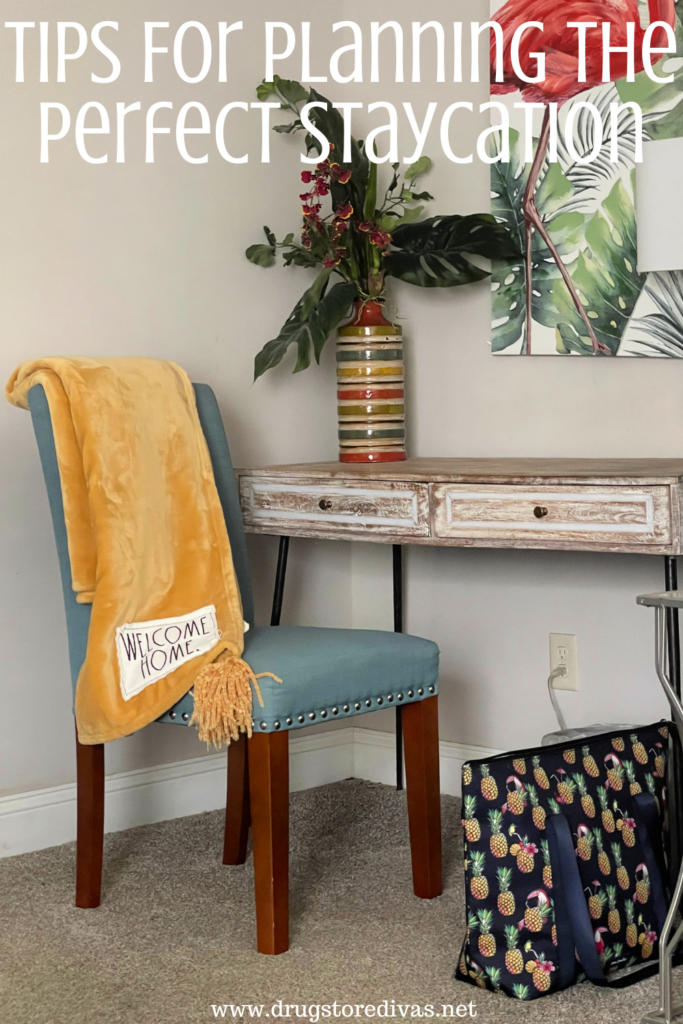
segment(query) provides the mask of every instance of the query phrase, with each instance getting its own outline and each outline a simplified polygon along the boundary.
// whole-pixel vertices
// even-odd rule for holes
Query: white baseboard
[[[221,808],[225,805],[227,756],[223,752],[193,759],[110,775],[106,777],[105,830],[111,832]],[[311,736],[295,734],[290,739],[290,787],[293,792],[338,781],[351,777],[392,785],[395,779],[395,748],[393,734],[355,727]],[[16,855],[73,841],[76,835],[76,785],[70,784],[0,798],[0,857]],[[441,792],[459,796],[461,769],[464,761],[494,756],[501,751],[447,742],[440,742]]]

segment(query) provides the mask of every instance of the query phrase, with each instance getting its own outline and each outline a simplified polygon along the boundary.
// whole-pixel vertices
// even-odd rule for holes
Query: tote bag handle
[[[571,984],[576,974],[575,947],[586,975],[596,985],[607,985],[607,979],[601,967],[594,939],[593,929],[581,881],[569,822],[562,814],[551,816],[546,825],[549,841],[553,879],[553,888],[558,928],[558,947],[560,962],[560,987]],[[571,957],[571,979],[569,975]]]
[[[561,989],[573,983],[576,973],[575,947],[586,976],[596,985],[605,986],[610,984],[601,966],[594,938],[593,924],[587,907],[569,823],[563,814],[550,817],[546,825],[549,843],[558,934],[559,978]],[[651,885],[655,918],[660,935],[667,913],[667,899],[663,880],[665,876],[659,817],[654,797],[650,793],[637,795],[633,801],[634,813]],[[623,980],[627,984],[644,976],[639,971],[638,976]],[[646,965],[655,969],[656,964]]]

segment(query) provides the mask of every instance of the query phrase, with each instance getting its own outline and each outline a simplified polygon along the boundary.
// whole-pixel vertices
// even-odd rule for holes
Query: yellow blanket
[[[198,417],[192,385],[184,371],[174,363],[142,358],[94,359],[57,357],[22,363],[9,380],[5,393],[10,403],[28,409],[28,390],[42,383],[49,402],[61,479],[73,588],[80,603],[93,602],[86,658],[77,681],[75,709],[79,740],[87,745],[104,742],[132,733],[159,717],[195,685],[195,712],[200,738],[219,746],[242,731],[251,734],[251,680],[260,699],[256,678],[242,659],[244,620],[227,531],[213,476],[209,453]]]

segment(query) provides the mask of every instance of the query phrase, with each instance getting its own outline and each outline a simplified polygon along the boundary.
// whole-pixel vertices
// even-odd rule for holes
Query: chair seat
[[[432,641],[409,635],[384,631],[303,627],[256,627],[246,632],[244,657],[255,673],[272,672],[283,680],[280,685],[267,676],[258,681],[265,707],[261,708],[255,694],[253,704],[254,730],[267,732],[300,728],[325,720],[345,718],[371,711],[421,700],[438,693],[439,648]],[[187,724],[193,710],[193,695],[192,690],[157,721]]]

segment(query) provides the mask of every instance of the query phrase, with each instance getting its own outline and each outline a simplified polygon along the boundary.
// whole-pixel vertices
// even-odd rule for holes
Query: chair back
[[[80,671],[86,655],[91,609],[90,604],[79,604],[73,590],[62,493],[53,430],[47,397],[42,385],[35,385],[29,392],[28,399],[46,486],[55,535],[65,605],[72,684],[74,691]],[[234,567],[241,594],[244,616],[249,625],[254,625],[253,600],[246,542],[237,488],[224,427],[214,392],[207,384],[194,384],[198,415],[208,446],[218,493],[225,519],[231,546]]]

